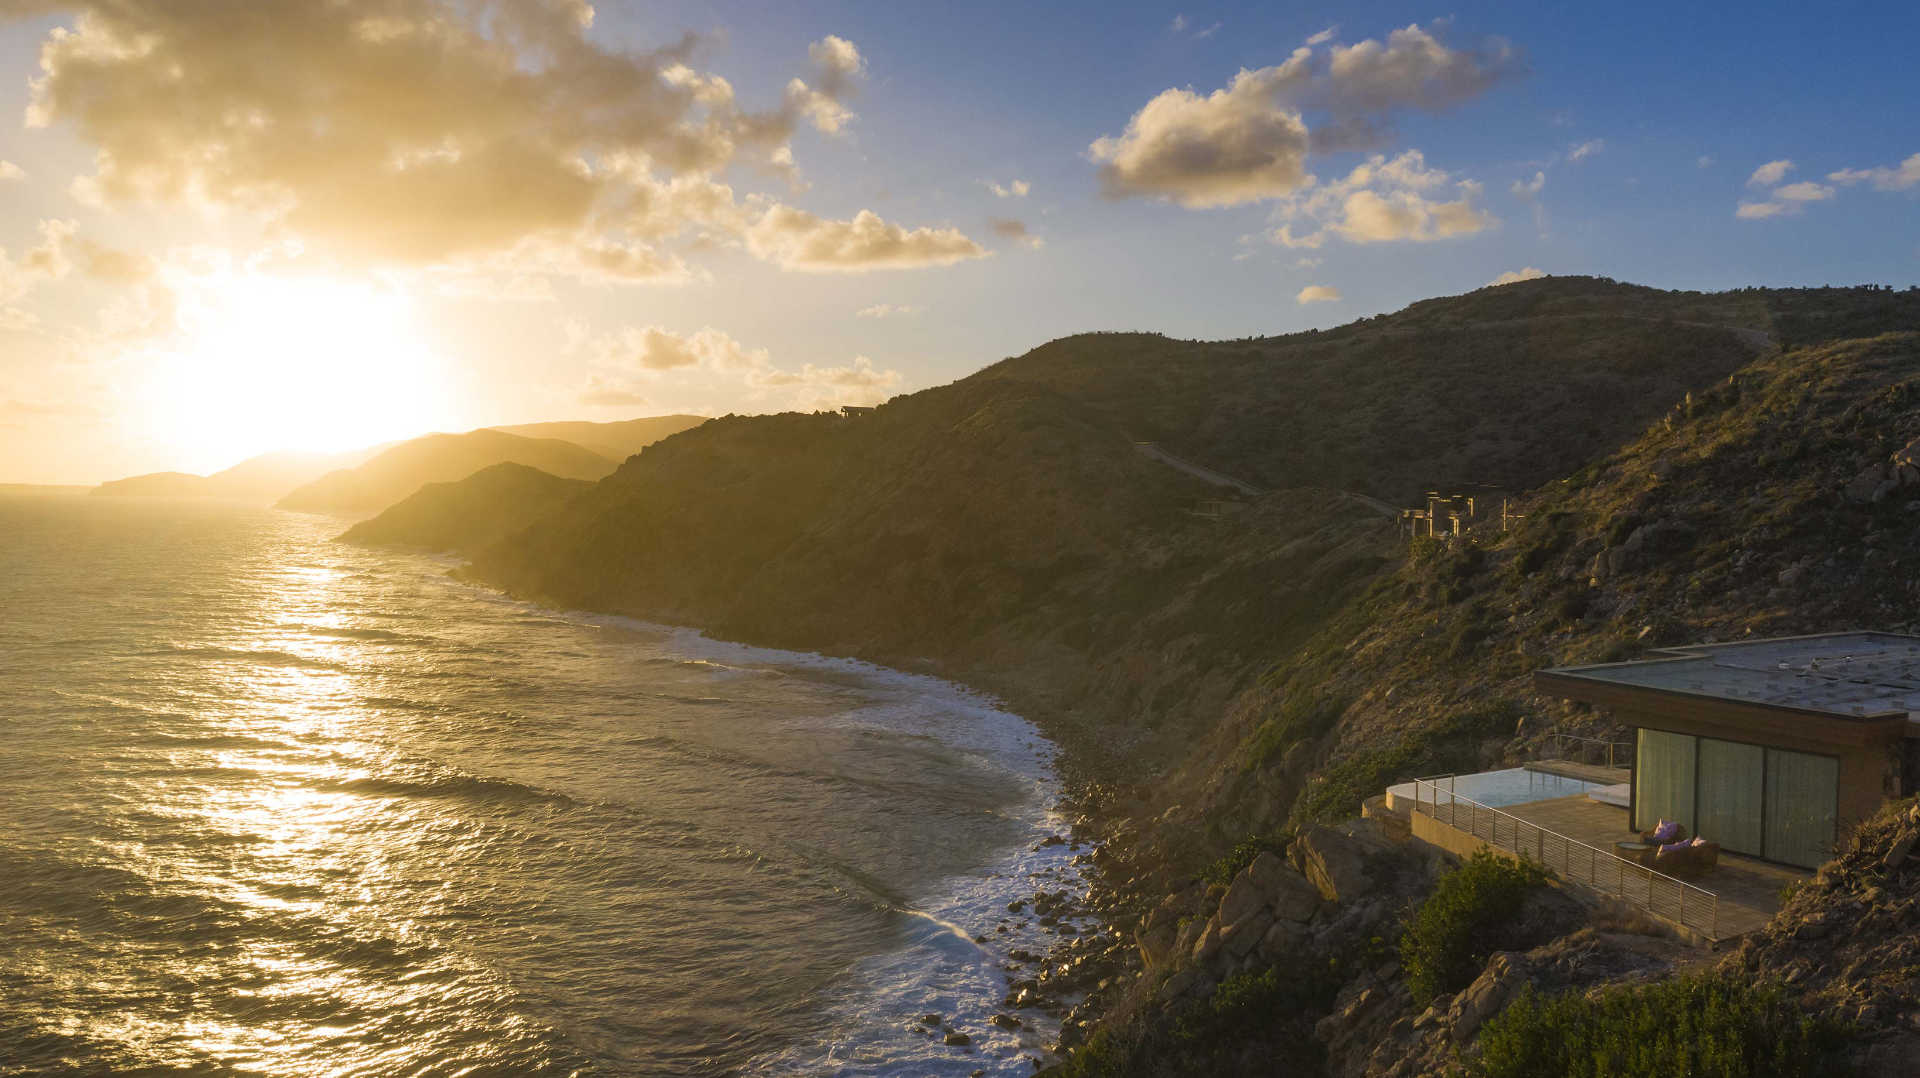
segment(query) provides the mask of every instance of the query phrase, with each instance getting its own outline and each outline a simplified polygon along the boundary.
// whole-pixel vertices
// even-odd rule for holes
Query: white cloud
[[[1089,157],[1099,164],[1104,191],[1111,197],[1139,196],[1161,198],[1191,208],[1219,207],[1287,197],[1313,182],[1304,165],[1309,153],[1358,148],[1386,140],[1394,113],[1410,109],[1439,111],[1470,99],[1520,69],[1516,52],[1503,40],[1490,39],[1475,49],[1451,49],[1430,31],[1415,25],[1392,31],[1383,42],[1375,39],[1318,50],[1318,41],[1297,49],[1281,64],[1239,72],[1227,86],[1204,96],[1184,87],[1164,90],[1136,112],[1120,135],[1102,137],[1089,146]],[[1325,116],[1311,130],[1304,116],[1310,110]]]
[[[1715,163],[1715,159],[1709,155],[1702,155],[1697,158],[1696,164],[1698,168],[1704,169],[1710,167]]]
[[[1115,197],[1141,195],[1165,198],[1190,208],[1226,206],[1284,196],[1311,180],[1304,167],[1308,148],[1308,130],[1299,112],[1276,104],[1276,90],[1290,76],[1278,67],[1240,72],[1229,86],[1204,97],[1184,89],[1164,90],[1132,117],[1122,136],[1097,139],[1090,147],[1091,158],[1102,163],[1101,176],[1106,194]]]
[[[1889,191],[1910,189],[1920,185],[1920,152],[1908,157],[1894,167],[1876,167],[1864,169],[1844,169],[1829,174],[1828,179],[1832,182],[1849,185],[1868,181],[1875,189]]]
[[[1781,159],[1766,163],[1756,168],[1747,181],[1748,186],[1757,187],[1768,187],[1778,184],[1794,166],[1793,161],[1786,159]]]
[[[1795,202],[1823,201],[1832,198],[1836,192],[1835,188],[1809,181],[1804,181],[1779,187],[1772,192],[1772,197],[1776,199]]]
[[[1296,294],[1296,303],[1303,305],[1320,302],[1330,302],[1339,301],[1344,297],[1336,287],[1321,285],[1311,285],[1303,288]]]
[[[1408,150],[1391,159],[1375,154],[1341,180],[1322,185],[1283,202],[1273,213],[1278,226],[1268,234],[1271,241],[1290,247],[1318,248],[1332,236],[1356,243],[1404,241],[1426,242],[1478,232],[1493,226],[1495,220],[1472,204],[1481,187],[1472,181],[1454,181],[1446,171],[1427,168],[1420,150]],[[1311,230],[1296,234],[1296,224]]]
[[[882,303],[863,308],[857,312],[857,317],[868,319],[879,319],[891,317],[902,317],[921,313],[926,308],[919,306]]]
[[[857,356],[843,366],[776,367],[768,350],[748,348],[723,331],[708,327],[686,335],[651,325],[591,336],[575,328],[573,348],[585,351],[596,370],[582,394],[582,402],[599,406],[630,406],[654,402],[665,387],[725,389],[724,398],[735,399],[742,388],[756,401],[779,407],[821,410],[852,404],[874,404],[898,392],[904,377],[896,370],[876,368],[866,356]]]
[[[774,206],[747,230],[746,239],[749,250],[756,256],[789,269],[830,272],[861,272],[874,269],[947,265],[964,260],[983,257],[989,253],[954,227],[909,229],[886,221],[866,209],[847,221],[826,219],[792,207]]]
[[[1023,198],[1029,195],[1032,186],[1028,181],[1016,179],[1004,185],[993,181],[983,181],[997,198]]]
[[[790,111],[804,116],[821,132],[838,135],[853,118],[853,114],[843,103],[853,88],[853,79],[865,71],[865,62],[854,43],[838,36],[830,35],[809,46],[809,56],[816,66],[816,88],[797,78],[791,79],[786,88],[786,100]]]
[[[1783,203],[1769,201],[1763,202],[1743,202],[1739,202],[1736,212],[1736,217],[1744,219],[1763,219],[1778,215],[1788,211],[1790,207]]]
[[[1568,161],[1577,162],[1601,151],[1604,147],[1604,139],[1593,139],[1577,144],[1568,151]]]
[[[0,159],[0,182],[17,181],[25,179],[26,173],[21,167],[10,161]]]
[[[27,111],[30,126],[63,126],[95,149],[95,171],[72,186],[90,204],[160,203],[249,216],[323,261],[364,268],[472,269],[653,283],[698,279],[674,247],[749,244],[748,230],[770,206],[762,197],[740,198],[713,177],[743,166],[795,180],[791,138],[804,124],[834,134],[854,119],[847,106],[867,65],[855,43],[831,34],[811,43],[808,68],[768,109],[741,103],[727,78],[692,67],[702,41],[691,35],[660,48],[632,50],[591,37],[591,8],[582,0],[331,0],[260,0],[236,7],[155,0],[52,0],[38,7],[76,12],[71,24],[45,37]],[[871,264],[923,264],[901,257]]]
[[[1316,46],[1330,43],[1336,36],[1339,29],[1337,25],[1331,25],[1307,38],[1305,43],[1310,46]]]
[[[1544,271],[1536,267],[1528,266],[1516,271],[1506,271],[1488,283],[1488,287],[1494,287],[1526,281],[1536,280],[1548,276]]]
[[[1294,263],[1296,267],[1306,269],[1315,268],[1324,263],[1324,258],[1313,256],[1300,256]]]
[[[1539,194],[1543,190],[1546,180],[1544,171],[1537,171],[1531,180],[1522,180],[1514,181],[1510,188],[1513,194],[1524,199],[1530,199]]]

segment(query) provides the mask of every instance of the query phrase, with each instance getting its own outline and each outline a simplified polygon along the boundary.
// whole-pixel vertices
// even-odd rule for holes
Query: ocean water
[[[692,632],[544,609],[450,580],[445,561],[337,545],[335,520],[226,504],[0,496],[0,1074],[135,1072],[255,1075],[1028,1074],[1056,1027],[1033,1012],[1012,1032],[987,1023],[1006,990],[1011,949],[1043,950],[1052,937],[1004,909],[1038,887],[1081,886],[1067,846],[1039,844],[1060,829],[1049,745],[1026,721],[955,685],[851,662],[717,643]],[[933,1011],[973,1040],[957,1049],[916,1020]]]

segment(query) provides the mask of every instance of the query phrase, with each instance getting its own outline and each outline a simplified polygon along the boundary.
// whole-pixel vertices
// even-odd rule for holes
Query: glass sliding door
[[[1830,857],[1836,833],[1838,761],[1830,757],[1772,749],[1766,749],[1765,858],[1813,869]]]
[[[1763,805],[1766,785],[1765,750],[1759,746],[1702,737],[1698,739],[1697,802],[1697,834],[1733,852],[1762,855]]]
[[[1636,742],[1636,763],[1634,773],[1634,828],[1643,831],[1653,828],[1662,819],[1676,820],[1694,831],[1696,737],[1640,727]]]

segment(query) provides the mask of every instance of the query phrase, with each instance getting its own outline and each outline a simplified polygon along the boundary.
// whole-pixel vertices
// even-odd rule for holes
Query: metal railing
[[[1416,780],[1413,810],[1488,843],[1544,864],[1565,880],[1620,899],[1664,919],[1704,934],[1709,939],[1718,939],[1718,896],[1714,893],[1456,793],[1452,775]]]
[[[1557,732],[1549,734],[1551,748],[1554,758],[1584,763],[1604,758],[1606,767],[1617,768],[1624,766],[1620,761],[1631,761],[1634,746],[1632,742],[1617,742]],[[1579,755],[1571,755],[1571,750]]]

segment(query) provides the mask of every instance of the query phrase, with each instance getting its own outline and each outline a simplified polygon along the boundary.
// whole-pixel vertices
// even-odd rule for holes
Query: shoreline
[[[922,1073],[963,1075],[1003,1073],[1023,1076],[1061,1063],[1061,1050],[1079,1044],[1123,964],[1110,957],[1128,946],[1100,911],[1114,909],[1119,901],[1103,870],[1102,820],[1094,804],[1095,781],[1068,773],[1073,751],[1055,731],[998,695],[941,673],[887,664],[872,658],[729,639],[703,627],[663,622],[622,612],[575,608],[521,596],[470,574],[456,556],[416,551],[394,551],[428,560],[459,585],[577,622],[665,636],[673,650],[691,658],[781,669],[807,669],[849,674],[869,687],[892,683],[917,696],[946,699],[1017,724],[1028,750],[1037,738],[1046,748],[1034,754],[1038,802],[1029,815],[1026,835],[976,872],[943,879],[895,912],[930,924],[903,944],[862,961],[869,977],[837,984],[834,994],[842,1016],[871,1018],[868,1029],[883,1029],[875,1005],[892,1010],[886,1017],[938,1051],[911,1061]],[[941,1012],[887,1004],[877,992],[878,969],[916,952],[937,952],[943,935],[994,961],[997,986],[978,1007],[959,1003]],[[869,1069],[855,1058],[838,1058],[842,1043],[804,1055],[798,1041],[790,1049],[751,1062],[752,1073],[785,1073],[797,1068],[843,1075],[891,1075],[909,1061],[896,1056],[872,1061],[881,1069]],[[989,909],[955,896],[969,885],[996,892]],[[971,926],[959,924],[925,907],[966,915],[989,914]],[[982,747],[943,741],[951,750],[978,753]],[[1018,886],[994,888],[992,882],[1017,880]],[[997,943],[1005,946],[997,959],[988,949]],[[920,660],[913,665],[940,666],[935,660]],[[850,1008],[857,1000],[868,1004],[865,1011]]]

